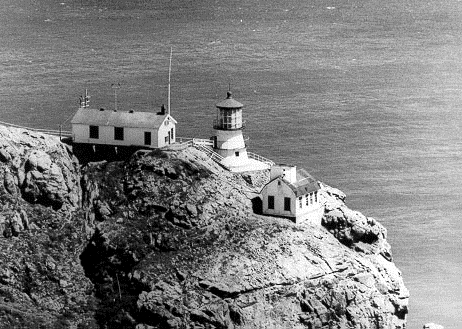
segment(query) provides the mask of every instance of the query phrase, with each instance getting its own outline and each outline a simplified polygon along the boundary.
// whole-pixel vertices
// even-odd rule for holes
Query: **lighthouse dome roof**
[[[243,106],[243,104],[233,99],[232,94],[229,90],[227,93],[227,98],[224,100],[216,104],[216,107],[226,109],[235,109],[242,108]]]

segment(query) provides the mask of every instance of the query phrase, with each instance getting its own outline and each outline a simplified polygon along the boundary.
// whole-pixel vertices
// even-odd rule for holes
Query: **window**
[[[306,197],[306,206],[309,206],[309,194],[308,194],[304,197]]]
[[[165,138],[165,142],[167,145],[168,141],[168,136],[166,136]]]
[[[310,204],[313,204],[313,193],[310,193]]]
[[[232,127],[232,111],[224,110],[223,113],[223,128],[227,129],[231,129]]]
[[[172,142],[174,142],[175,138],[174,140],[174,128],[171,128],[171,133],[170,134]]]
[[[99,137],[99,126],[89,126],[89,138],[96,139],[100,138]]]
[[[122,127],[114,127],[114,140],[118,140],[123,141],[124,139],[124,128]]]
[[[242,114],[241,110],[235,109],[220,109],[219,116],[219,121],[221,128],[226,129],[232,129],[241,128]]]
[[[268,209],[274,209],[274,196],[270,196],[272,195],[268,196]]]
[[[318,202],[317,197],[317,192],[314,192],[314,202],[317,203]]]
[[[151,145],[151,132],[144,132],[144,144],[147,145]]]
[[[240,154],[237,150],[235,153],[236,158],[237,157],[239,157],[239,153]]]
[[[301,195],[299,198],[299,208],[302,208],[303,205],[302,202],[303,197]]]
[[[284,200],[284,211],[290,211],[291,209],[291,205],[290,207],[291,201],[292,200],[288,197],[285,197]]]

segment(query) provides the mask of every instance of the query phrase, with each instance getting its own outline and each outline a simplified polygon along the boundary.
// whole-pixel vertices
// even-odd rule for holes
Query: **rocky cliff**
[[[408,294],[400,273],[393,263],[384,227],[374,220],[346,207],[344,194],[336,189],[325,186],[321,195],[327,209],[321,226],[308,223],[299,226],[284,219],[258,215],[258,190],[267,180],[268,173],[236,175],[226,172],[195,148],[182,148],[134,154],[128,161],[91,163],[80,170],[69,149],[54,138],[19,130],[2,128],[0,155],[3,186],[0,191],[3,208],[0,261],[4,270],[0,275],[0,327],[154,328],[405,328]]]
[[[56,138],[20,129],[8,128],[0,126],[0,202],[2,210],[0,214],[0,328],[71,328],[80,324],[82,328],[97,326],[94,316],[94,310],[97,304],[93,296],[93,284],[85,275],[79,257],[87,243],[84,218],[79,212],[81,194],[79,169],[77,160],[72,155],[69,149]]]

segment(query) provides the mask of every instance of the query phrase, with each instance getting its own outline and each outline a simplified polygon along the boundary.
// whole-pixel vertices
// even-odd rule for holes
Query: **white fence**
[[[224,165],[220,162],[224,159],[222,156],[215,152],[210,148],[204,145],[196,144],[195,147],[200,150],[207,154],[209,157],[209,158],[218,163],[221,165]]]
[[[205,146],[209,146],[213,147],[213,141],[209,139],[192,138],[188,137],[176,137],[175,142],[180,144],[184,144],[190,146],[195,146],[200,145]]]
[[[190,138],[181,137],[177,137],[175,142],[185,145],[194,147],[202,151],[208,155],[211,159],[223,166],[222,161],[224,158],[213,150],[214,145],[213,140],[208,139]],[[268,164],[269,166],[273,166],[275,163],[271,160],[252,152],[247,152],[248,157],[255,160]]]
[[[189,146],[193,146],[193,138],[180,137],[176,137],[175,140],[175,142],[179,144],[183,144]]]
[[[50,135],[54,135],[62,137],[69,137],[73,136],[71,131],[66,131],[61,129],[57,130],[45,129],[40,129],[22,126],[0,121],[0,124],[6,126],[23,129],[46,134]]]
[[[193,138],[193,145],[211,146],[213,147],[214,143],[212,140],[208,139],[203,139]]]
[[[271,166],[273,166],[275,163],[273,161],[259,155],[252,152],[247,152],[248,157],[255,160],[265,163]]]

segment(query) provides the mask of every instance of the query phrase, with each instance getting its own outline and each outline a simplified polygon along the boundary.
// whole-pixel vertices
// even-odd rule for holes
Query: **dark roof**
[[[286,181],[285,182],[294,192],[297,197],[299,196],[319,190],[320,188],[319,184],[316,179],[313,178],[307,171],[303,169],[299,169],[298,171],[297,169],[297,181],[294,183],[290,183]]]
[[[84,108],[79,108],[71,121],[71,124],[79,124],[105,126],[125,127],[140,128],[158,128],[164,121],[168,115],[166,114],[161,115],[151,112],[123,111],[103,110]],[[171,119],[176,123],[176,122],[172,117]]]
[[[227,98],[224,100],[216,104],[216,107],[226,109],[236,109],[244,107],[242,106],[244,105],[232,98],[232,94],[229,90],[227,93]]]
[[[310,175],[307,171],[303,169],[299,169],[296,173],[297,182],[291,183],[286,180],[280,176],[275,178],[265,185],[265,187],[272,182],[279,179],[292,189],[296,197],[320,190],[320,186],[317,180]]]

